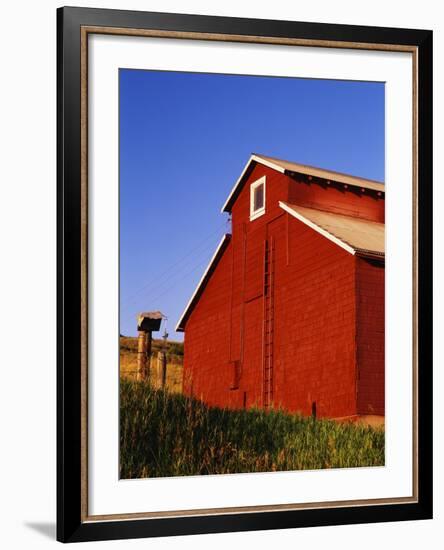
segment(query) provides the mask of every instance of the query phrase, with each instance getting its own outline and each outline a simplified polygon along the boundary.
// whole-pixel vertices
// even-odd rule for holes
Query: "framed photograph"
[[[58,540],[66,542],[421,519],[432,518],[432,31],[80,8],[58,9]]]

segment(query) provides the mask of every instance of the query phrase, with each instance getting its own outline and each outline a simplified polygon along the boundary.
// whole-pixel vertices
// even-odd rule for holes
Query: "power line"
[[[180,271],[169,273],[198,250],[211,238],[218,233],[219,233],[222,228],[226,226],[227,222],[221,225],[186,254],[166,269],[154,279],[150,279],[129,297],[125,301],[125,306],[122,307],[122,310],[126,310],[128,306],[132,304],[136,298],[138,298],[142,291],[147,290],[151,293],[159,284],[159,280],[161,287],[164,283],[164,282],[177,274],[180,274]],[[206,251],[209,247],[209,245],[200,251],[198,255]],[[162,276],[169,274],[167,278],[165,278],[161,282]]]
[[[183,270],[177,271],[171,274],[168,278],[163,280],[156,289],[156,293],[152,292],[153,299],[151,300],[154,304],[150,307],[155,307],[156,302],[161,297],[170,292],[173,287],[177,286],[199,268],[208,263],[208,254],[205,254],[205,257],[193,265],[192,268],[184,273]],[[128,311],[129,305],[128,303],[125,308],[121,308],[120,312],[121,320],[125,319],[126,320],[135,313],[132,311]],[[150,300],[148,296],[142,298],[147,301]],[[174,279],[179,276],[181,276],[179,280]],[[169,281],[171,283],[165,286]]]
[[[202,261],[198,264],[191,270],[187,273],[183,275],[182,274],[181,281],[182,281],[187,277],[193,273],[199,268],[203,265],[207,263],[206,259],[205,261]],[[175,285],[171,285],[165,289],[162,293],[157,295],[155,299],[158,299],[168,293]]]
[[[220,231],[226,224],[225,222],[217,227],[216,230],[208,235],[194,247],[178,260],[176,261],[162,272],[156,279],[158,279],[167,273],[179,264],[197,250],[212,237]],[[136,291],[135,290],[135,294],[139,293],[143,289],[148,285],[153,282],[153,280],[149,280]]]
[[[206,263],[206,260],[200,262],[196,265],[189,271],[185,274],[181,276],[181,281],[183,281],[193,273],[201,266]],[[170,285],[159,294],[157,294],[155,299],[157,300],[162,297],[166,294],[171,291],[171,290],[177,283]],[[121,320],[129,320],[130,316],[134,315],[134,312],[128,312],[122,316],[122,310],[121,313]],[[152,307],[156,307],[159,305],[158,302],[154,302]]]
[[[157,300],[166,294],[171,291],[172,288],[191,275],[199,268],[203,265],[207,263],[207,259],[201,261],[197,264],[190,270],[186,273],[181,276],[181,280],[173,284],[169,285],[165,288],[163,290],[160,294],[156,294],[154,299]],[[122,309],[121,311],[121,319],[129,319],[135,312],[128,312],[122,316]],[[158,302],[153,302],[153,307],[155,307]]]
[[[121,309],[126,310],[135,304],[140,299],[148,300],[152,296],[163,290],[166,284],[177,279],[182,276],[183,272],[191,266],[201,265],[202,261],[207,259],[210,253],[210,251],[214,249],[216,243],[212,242],[206,247],[191,259],[182,263],[168,273],[166,277],[160,278],[149,286],[141,290],[136,296],[136,293],[130,301],[125,301],[125,305]]]

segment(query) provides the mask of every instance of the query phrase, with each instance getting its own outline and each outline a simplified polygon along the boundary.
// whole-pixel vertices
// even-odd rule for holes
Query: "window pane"
[[[256,211],[264,207],[264,188],[263,184],[260,184],[254,191],[254,211]]]

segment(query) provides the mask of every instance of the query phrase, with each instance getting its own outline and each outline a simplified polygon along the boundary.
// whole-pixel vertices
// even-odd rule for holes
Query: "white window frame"
[[[265,214],[266,206],[266,176],[263,176],[257,180],[250,185],[250,221],[251,221]],[[255,189],[263,184],[263,205],[260,209],[254,210],[254,203]]]

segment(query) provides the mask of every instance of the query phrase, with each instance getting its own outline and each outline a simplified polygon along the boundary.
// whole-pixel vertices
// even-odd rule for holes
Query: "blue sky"
[[[175,325],[194,290],[223,233],[228,231],[227,215],[219,212],[250,155],[254,152],[382,181],[384,177],[384,84],[377,83],[132,70],[120,69],[120,333],[127,335],[136,335],[136,314],[140,311],[160,309],[168,318],[166,327],[171,339],[181,340],[183,335],[174,331]]]

